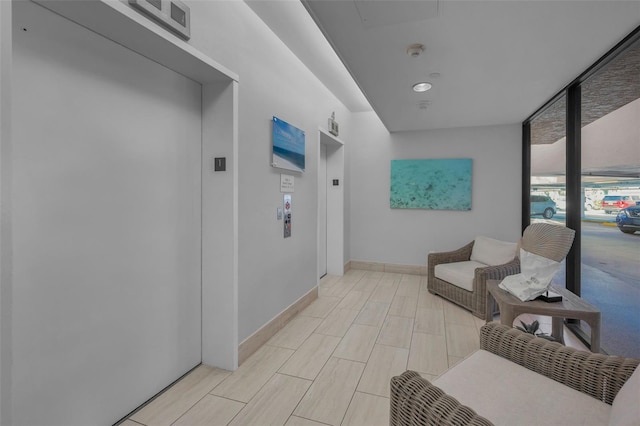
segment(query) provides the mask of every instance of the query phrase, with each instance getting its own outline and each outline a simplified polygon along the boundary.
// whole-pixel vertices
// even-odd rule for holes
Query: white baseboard
[[[357,261],[351,260],[348,264],[350,269],[354,269],[363,270],[383,272],[417,275],[427,275],[427,269],[426,265],[408,265],[384,263],[377,262]]]

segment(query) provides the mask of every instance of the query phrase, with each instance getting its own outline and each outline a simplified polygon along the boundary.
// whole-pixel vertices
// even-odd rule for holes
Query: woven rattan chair
[[[480,333],[480,348],[556,381],[605,403],[611,405],[618,392],[635,370],[640,360],[585,352],[543,339],[497,323],[489,323],[482,327]],[[426,425],[492,425],[491,421],[477,414],[473,407],[466,407],[414,371],[407,371],[401,375],[391,378],[390,421],[391,426]],[[495,383],[486,383],[483,391],[490,392],[495,386],[508,386],[508,380],[503,377],[495,377]],[[568,400],[567,407],[572,403]]]
[[[486,280],[501,280],[507,276],[520,273],[520,262],[517,256],[511,261],[505,264],[476,269],[473,284],[473,291],[469,291],[441,279],[435,276],[435,268],[438,264],[469,261],[473,248],[474,240],[460,249],[448,252],[432,253],[428,255],[427,266],[427,287],[429,292],[436,294],[470,311],[474,315],[482,319],[486,319]],[[542,222],[529,225],[526,229],[520,242],[520,246],[526,251],[560,262],[565,258],[570,249],[574,239],[575,231],[563,226]]]

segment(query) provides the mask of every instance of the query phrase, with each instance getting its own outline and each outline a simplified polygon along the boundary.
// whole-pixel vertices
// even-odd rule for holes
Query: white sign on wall
[[[294,176],[285,174],[281,174],[281,186],[280,191],[283,193],[293,193],[294,191]]]

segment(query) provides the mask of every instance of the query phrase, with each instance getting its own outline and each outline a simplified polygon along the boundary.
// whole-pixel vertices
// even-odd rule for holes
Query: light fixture
[[[431,89],[432,88],[432,84],[428,82],[417,82],[419,83],[415,83],[412,87],[415,92],[425,92]]]

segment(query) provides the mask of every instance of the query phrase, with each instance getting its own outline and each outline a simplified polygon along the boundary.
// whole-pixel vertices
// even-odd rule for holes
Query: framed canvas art
[[[283,169],[300,172],[304,172],[305,168],[305,132],[302,130],[274,116],[272,128],[272,166]]]
[[[471,210],[472,200],[472,159],[411,159],[409,160],[391,160],[390,187],[390,207],[400,209],[460,210]]]

